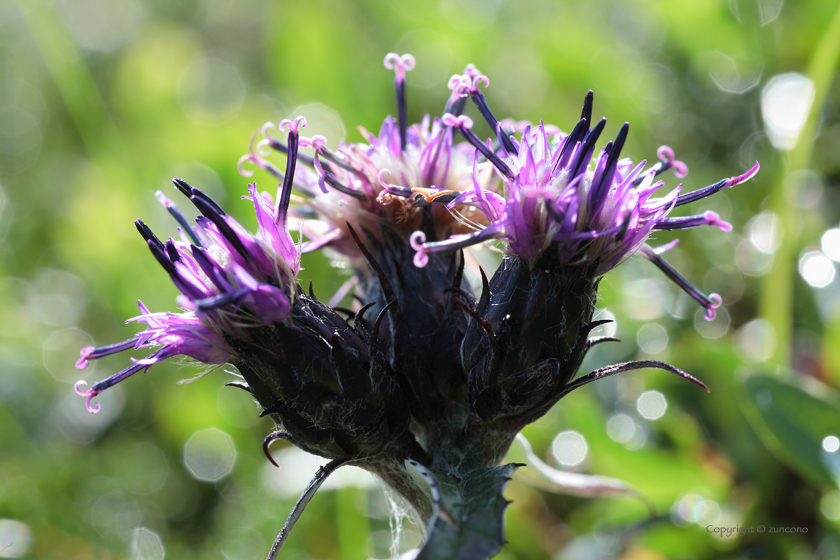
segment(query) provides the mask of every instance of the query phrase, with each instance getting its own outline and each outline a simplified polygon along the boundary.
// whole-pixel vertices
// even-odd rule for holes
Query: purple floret
[[[714,293],[708,297],[680,276],[651,249],[642,250],[652,231],[685,229],[709,224],[730,232],[731,226],[711,210],[696,216],[668,217],[676,206],[700,199],[748,180],[758,172],[759,163],[742,175],[724,180],[689,194],[680,196],[681,185],[662,197],[653,196],[665,183],[654,178],[664,171],[673,167],[679,177],[687,172],[686,166],[675,159],[672,149],[664,146],[657,152],[662,161],[644,172],[645,161],[634,166],[630,158],[619,158],[629,130],[627,122],[622,126],[615,141],[609,142],[595,157],[595,144],[604,128],[605,118],[590,130],[592,94],[586,96],[582,119],[570,134],[563,134],[545,126],[525,127],[519,139],[501,134],[517,149],[512,153],[504,148],[506,141],[493,150],[490,140],[482,141],[473,134],[471,118],[445,114],[441,122],[456,129],[475,147],[473,188],[462,192],[446,205],[450,210],[465,204],[481,211],[487,224],[478,224],[474,232],[454,235],[443,241],[427,241],[424,232],[414,232],[410,243],[417,252],[414,264],[424,267],[430,253],[455,250],[495,239],[506,241],[506,252],[530,260],[537,259],[546,251],[556,251],[563,265],[587,267],[595,263],[595,275],[602,275],[616,266],[628,256],[637,252],[650,259],[707,310],[706,317],[712,319],[720,300]],[[492,164],[503,185],[503,194],[486,188],[478,180],[475,170],[482,157]],[[476,88],[463,87],[470,94],[490,123],[496,123],[483,96],[476,96]]]
[[[151,354],[141,359],[132,358],[133,365],[88,388],[86,381],[76,383],[76,393],[86,397],[88,410],[93,413],[99,410],[98,403],[91,404],[92,399],[106,389],[166,359],[181,356],[212,365],[221,365],[233,359],[236,355],[224,336],[246,329],[283,322],[288,318],[291,308],[290,296],[299,268],[299,251],[288,230],[287,219],[299,137],[298,128],[306,124],[302,118],[293,122],[284,120],[280,128],[288,128],[290,152],[284,182],[280,187],[277,206],[272,205],[268,198],[257,192],[255,184],[248,185],[250,196],[243,197],[253,202],[259,228],[257,234],[251,234],[202,191],[177,178],[173,181],[177,189],[190,199],[202,215],[197,218],[197,226],[191,228],[177,208],[163,193],[157,192],[158,199],[181,226],[182,239],[162,242],[141,219],[135,223],[154,256],[168,274],[180,292],[177,301],[186,313],[152,313],[140,302],[141,315],[130,320],[145,323],[149,326],[130,340],[98,348],[90,347],[83,349],[77,367],[83,370],[90,360],[131,349],[155,348]]]

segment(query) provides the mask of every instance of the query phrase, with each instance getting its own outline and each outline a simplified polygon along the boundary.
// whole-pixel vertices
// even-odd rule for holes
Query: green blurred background
[[[176,174],[207,191],[249,228],[255,225],[236,164],[258,126],[303,113],[310,122],[305,134],[325,134],[334,149],[340,139],[359,141],[358,124],[375,132],[386,114],[395,112],[391,74],[381,66],[386,52],[414,53],[418,67],[407,76],[411,120],[444,108],[447,78],[473,62],[492,80],[486,94],[497,116],[553,123],[570,131],[587,89],[595,90],[595,115],[608,117],[608,137],[626,120],[632,124],[625,155],[651,161],[659,144],[669,144],[691,169],[683,184],[688,191],[763,164],[757,179],[691,207],[689,213],[711,208],[735,225],[732,234],[710,229],[686,231],[668,259],[704,290],[721,293],[726,306],[711,324],[652,265],[633,259],[608,275],[602,284],[603,317],[615,316],[621,344],[600,346],[587,360],[585,370],[637,357],[669,361],[706,381],[711,395],[662,372],[635,372],[576,391],[525,432],[539,456],[557,468],[621,478],[636,486],[656,513],[635,499],[578,499],[538,489],[539,477],[527,468],[509,485],[505,559],[840,558],[840,418],[836,393],[840,380],[840,279],[833,278],[840,255],[840,86],[834,83],[840,39],[835,0],[593,0],[587,3],[518,0],[359,1],[0,0],[0,556],[47,559],[162,559],[261,559],[317,463],[277,443],[278,472],[262,455],[259,442],[272,428],[243,392],[221,387],[231,376],[220,370],[189,386],[175,383],[198,372],[166,363],[101,395],[102,412],[92,417],[72,388],[77,379],[98,380],[126,366],[128,355],[110,356],[81,373],[73,368],[80,347],[130,338],[138,297],[153,310],[174,310],[175,289],[155,263],[131,222],[141,217],[160,234],[174,235],[174,225],[152,195],[159,188],[177,200],[169,181]],[[287,558],[388,558],[391,541],[387,497],[370,479],[349,469],[315,497],[282,553]],[[301,278],[326,300],[349,276],[322,255],[308,255]],[[721,538],[706,527],[752,526],[754,533]],[[402,552],[419,544],[418,531],[407,524],[398,539]],[[260,172],[255,179],[267,190],[274,181]],[[797,533],[770,533],[770,527],[799,528]]]

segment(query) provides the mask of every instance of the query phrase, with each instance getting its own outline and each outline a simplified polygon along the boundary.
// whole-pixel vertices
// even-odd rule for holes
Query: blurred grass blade
[[[798,141],[783,165],[785,171],[779,175],[771,193],[771,208],[780,218],[783,233],[781,244],[775,254],[771,270],[764,278],[760,300],[760,315],[769,321],[775,329],[777,344],[773,362],[776,366],[788,367],[790,363],[793,305],[793,285],[796,267],[795,262],[798,245],[793,233],[798,230],[799,211],[785,199],[784,184],[791,173],[809,168],[817,128],[840,54],[840,6],[832,19],[818,44],[810,63],[807,74],[814,87],[815,93],[808,117],[798,136]]]
[[[68,32],[57,7],[53,2],[17,0],[18,7],[24,17],[46,65],[61,95],[69,114],[87,149],[94,156],[107,146],[107,139],[102,136],[103,129],[112,127],[105,109],[106,105],[92,74],[86,65],[73,39]]]
[[[813,396],[788,381],[767,375],[752,375],[744,382],[748,396],[745,412],[765,445],[782,460],[804,477],[820,485],[835,485],[840,487],[840,452],[831,445],[831,436],[840,437],[840,409],[835,402]]]

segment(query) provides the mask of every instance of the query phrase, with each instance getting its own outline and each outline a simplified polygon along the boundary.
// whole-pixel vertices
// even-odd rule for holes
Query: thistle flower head
[[[411,237],[412,247],[418,252],[414,263],[423,267],[429,254],[455,250],[492,240],[504,240],[505,252],[534,263],[546,252],[556,253],[559,265],[591,268],[594,275],[599,276],[611,270],[627,256],[637,252],[653,261],[707,310],[706,315],[711,319],[720,301],[717,295],[707,296],[692,286],[661,259],[659,252],[644,244],[652,232],[659,230],[686,229],[708,224],[730,232],[731,226],[712,211],[692,216],[670,217],[672,209],[751,179],[759,169],[758,163],[744,174],[687,194],[680,194],[680,185],[663,196],[656,196],[665,183],[655,178],[672,167],[680,178],[687,173],[686,165],[675,159],[673,151],[665,145],[658,150],[659,162],[645,171],[645,161],[635,164],[628,158],[620,158],[629,130],[629,123],[622,126],[615,140],[608,142],[595,157],[596,144],[605,128],[606,118],[590,128],[593,95],[590,91],[585,100],[581,119],[570,133],[564,134],[554,127],[526,125],[518,138],[500,133],[498,148],[494,149],[491,140],[481,141],[472,131],[473,121],[465,115],[444,114],[441,122],[457,130],[475,146],[476,156],[473,160],[473,188],[465,190],[445,205],[449,210],[464,205],[479,210],[485,219],[475,221],[475,231],[452,236],[442,241],[429,241],[421,230]],[[486,181],[479,180],[479,161],[482,155],[501,180],[503,194],[485,187]],[[503,125],[490,116],[487,121],[501,131]],[[476,105],[486,109],[486,102],[482,96]]]
[[[659,148],[659,162],[650,167],[621,156],[630,126],[622,125],[615,140],[596,150],[606,120],[592,126],[592,91],[586,96],[581,119],[568,134],[554,126],[496,119],[484,94],[490,80],[472,65],[451,78],[443,116],[408,125],[405,76],[416,64],[412,56],[390,53],[384,65],[394,71],[398,118],[386,117],[377,135],[360,128],[364,141],[327,148],[325,137],[300,135],[306,119],[284,120],[277,127],[288,136],[281,141],[267,123],[253,136],[248,153],[240,159],[240,171],[247,176],[246,162],[266,171],[280,182],[276,195],[262,193],[251,183],[246,196],[256,211],[257,233],[249,233],[204,193],[178,178],[173,183],[202,213],[192,226],[162,192],[157,198],[180,225],[178,238],[161,241],[140,219],[135,224],[152,253],[178,289],[181,313],[152,313],[140,303],[141,315],[134,319],[148,327],[126,342],[84,350],[77,365],[124,350],[151,348],[151,354],[89,389],[83,381],[76,386],[92,413],[99,409],[92,401],[100,392],[165,359],[182,356],[210,365],[233,363],[244,381],[231,384],[246,390],[281,428],[265,438],[264,449],[276,438],[285,438],[302,449],[333,460],[316,478],[300,501],[303,505],[331,471],[350,460],[381,475],[427,519],[439,502],[405,473],[406,460],[435,484],[433,473],[444,473],[458,484],[470,473],[497,465],[520,428],[540,417],[570,391],[603,377],[639,368],[660,368],[702,386],[700,381],[671,365],[650,361],[615,364],[574,379],[589,347],[613,338],[590,339],[599,278],[634,253],[646,257],[703,306],[710,320],[721,298],[699,291],[660,256],[677,242],[655,249],[646,244],[652,232],[712,225],[728,232],[731,227],[713,212],[675,218],[674,209],[750,179],[759,166],[685,195],[679,185],[662,195],[660,175],[673,168],[679,178],[688,171],[668,147]],[[353,310],[326,304],[297,284],[301,253],[327,247],[347,257],[357,277]],[[464,280],[467,257],[463,249],[489,241],[501,243],[505,258],[490,279],[481,270],[482,288],[476,296]],[[464,113],[470,100],[495,136],[481,140],[473,131],[473,119]],[[268,159],[272,151],[286,154],[284,171]],[[289,227],[299,222],[301,238],[295,242]],[[272,556],[282,545],[286,529],[275,544]]]
[[[227,340],[228,333],[244,333],[255,326],[284,321],[290,313],[290,295],[299,266],[299,254],[284,224],[289,202],[274,208],[257,192],[254,184],[249,187],[260,230],[255,236],[249,233],[202,191],[177,178],[172,182],[201,212],[196,225],[191,227],[177,206],[159,191],[156,197],[181,226],[178,240],[161,241],[141,219],[134,222],[154,257],[168,274],[180,293],[177,300],[185,313],[152,313],[140,302],[141,315],[129,320],[146,323],[149,327],[128,341],[99,348],[85,348],[77,365],[81,370],[91,360],[129,349],[156,348],[146,359],[133,359],[131,366],[86,390],[84,381],[77,383],[76,392],[88,398],[88,408],[92,413],[98,411],[98,404],[91,405],[91,399],[106,389],[142,370],[146,371],[155,363],[177,356],[185,356],[207,364],[225,364],[237,356]]]
[[[303,233],[310,240],[301,247],[304,252],[328,247],[352,258],[361,258],[347,226],[352,226],[366,241],[381,244],[391,233],[405,241],[414,231],[423,230],[433,239],[444,239],[450,235],[470,231],[476,220],[485,221],[480,212],[470,207],[455,209],[432,203],[449,202],[462,192],[472,188],[475,180],[483,181],[487,189],[492,176],[488,166],[474,178],[470,172],[473,165],[474,151],[468,143],[453,143],[455,130],[437,118],[424,117],[420,123],[409,124],[407,120],[405,74],[415,66],[413,56],[390,53],[385,58],[385,67],[394,70],[398,118],[386,117],[376,135],[359,126],[364,142],[341,144],[335,152],[327,148],[324,137],[301,138],[301,146],[314,149],[314,156],[302,160],[313,167],[303,171],[295,187],[303,197],[297,214],[304,222]],[[282,180],[284,176],[279,168],[266,159],[271,150],[288,153],[288,147],[269,133],[273,125],[267,123],[255,134],[249,153],[240,159],[240,172],[247,177],[253,173],[242,166],[250,162]],[[463,76],[453,76],[453,103],[462,105],[477,71],[469,64]],[[264,138],[253,144],[259,133]]]
[[[700,292],[660,256],[676,242],[655,250],[645,243],[652,232],[709,225],[730,229],[714,212],[676,218],[669,215],[677,207],[748,180],[758,171],[758,164],[745,173],[684,195],[679,186],[660,196],[664,183],[656,177],[672,168],[680,178],[688,171],[667,146],[658,150],[659,162],[651,167],[620,157],[630,128],[625,122],[615,139],[595,153],[606,119],[591,127],[593,94],[587,93],[580,120],[568,135],[555,126],[496,119],[483,93],[491,81],[471,64],[447,83],[451,92],[442,117],[407,124],[406,73],[416,65],[412,56],[389,53],[383,63],[394,71],[398,118],[386,117],[377,136],[360,129],[366,142],[343,144],[333,153],[322,136],[301,136],[306,119],[284,120],[277,127],[288,135],[284,141],[270,134],[273,125],[262,126],[239,165],[255,164],[281,181],[275,198],[248,185],[258,224],[257,234],[250,234],[203,192],[176,178],[174,184],[201,212],[196,225],[190,225],[172,202],[160,192],[158,198],[179,224],[179,240],[160,241],[140,219],[137,227],[155,257],[180,291],[177,301],[185,313],[150,313],[144,306],[136,320],[150,325],[133,339],[101,348],[86,348],[78,364],[126,349],[153,348],[153,354],[87,390],[82,382],[76,390],[90,400],[106,388],[164,359],[183,355],[208,364],[241,363],[303,325],[307,336],[316,334],[329,350],[323,359],[335,365],[339,349],[385,344],[387,365],[377,365],[377,352],[367,352],[365,370],[419,370],[400,373],[414,416],[434,416],[448,397],[431,406],[419,369],[459,362],[468,378],[476,366],[475,352],[491,360],[480,366],[497,372],[529,369],[566,350],[570,335],[568,323],[551,343],[550,327],[531,335],[537,313],[568,314],[584,338],[592,308],[595,279],[635,252],[652,261],[704,307],[710,320],[721,298]],[[362,315],[352,328],[296,285],[301,253],[328,246],[350,257],[362,281],[357,294],[378,314],[385,331],[371,338]],[[507,259],[476,301],[461,284],[463,260],[457,266],[454,251],[490,240],[502,240]],[[496,136],[482,140],[473,133],[473,120],[463,113],[470,99]],[[346,382],[338,366],[318,382],[340,395]],[[274,385],[260,399],[268,409],[289,390]],[[422,355],[443,348],[436,360],[402,361],[404,352]],[[295,243],[289,231],[291,217],[296,218],[307,241]],[[272,150],[286,154],[285,171],[266,159]],[[521,287],[534,297],[509,309]],[[577,289],[583,299],[555,296],[558,289]],[[453,316],[453,304],[467,312],[467,320]],[[295,363],[284,350],[280,362]],[[525,352],[501,349],[520,345]],[[306,369],[303,357],[294,369]],[[531,351],[529,339],[540,340]],[[573,372],[578,361],[565,364]]]

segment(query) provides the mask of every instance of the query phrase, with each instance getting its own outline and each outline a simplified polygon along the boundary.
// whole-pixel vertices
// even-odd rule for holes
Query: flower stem
[[[504,511],[508,503],[502,493],[514,470],[520,465],[511,464],[503,466],[475,469],[458,481],[450,476],[436,471],[429,474],[436,480],[439,495],[435,505],[435,513],[429,525],[425,542],[416,560],[485,560],[494,556],[505,542],[504,535]]]

